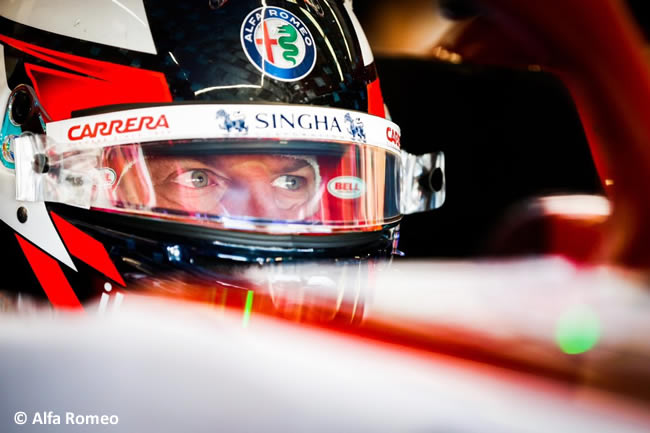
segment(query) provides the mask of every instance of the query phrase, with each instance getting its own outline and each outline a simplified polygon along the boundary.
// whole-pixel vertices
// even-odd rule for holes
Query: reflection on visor
[[[399,217],[399,156],[383,149],[350,144],[278,142],[244,146],[240,143],[219,143],[195,140],[174,142],[121,145],[105,148],[101,157],[101,168],[105,175],[106,183],[98,190],[95,206],[175,218],[219,222],[225,218],[262,222],[278,222],[366,229],[392,221]]]
[[[248,231],[297,233],[317,233],[376,230],[400,219],[400,185],[402,161],[399,149],[399,127],[388,120],[363,113],[332,108],[308,106],[181,104],[110,112],[48,123],[46,136],[19,137],[16,170],[17,197],[27,201],[44,200],[146,216]]]

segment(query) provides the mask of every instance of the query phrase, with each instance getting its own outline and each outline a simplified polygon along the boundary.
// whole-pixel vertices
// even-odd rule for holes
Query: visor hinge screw
[[[432,192],[436,193],[442,190],[444,183],[444,175],[442,170],[438,166],[430,171],[423,173],[418,179],[418,183],[422,191]]]
[[[28,212],[26,208],[21,206],[17,210],[17,218],[20,223],[24,223],[27,221],[28,217]]]
[[[442,190],[444,183],[444,176],[443,172],[441,168],[438,167],[431,171],[429,178],[429,184],[431,188],[434,192],[439,192]]]
[[[33,170],[37,173],[47,173],[50,169],[48,157],[44,154],[36,154],[33,161],[32,166]]]

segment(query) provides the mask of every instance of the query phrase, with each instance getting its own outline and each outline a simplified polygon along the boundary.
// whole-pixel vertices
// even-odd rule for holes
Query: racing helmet
[[[37,293],[43,287],[52,304],[71,305],[107,285],[128,286],[128,280],[174,268],[191,270],[226,262],[264,263],[317,258],[361,258],[389,256],[395,249],[400,218],[401,166],[399,127],[387,119],[372,53],[349,2],[330,0],[202,0],[183,2],[169,0],[89,1],[70,7],[69,2],[54,0],[46,3],[0,3],[0,60],[0,93],[6,102],[1,134],[2,217],[5,245],[19,246],[20,252],[11,255],[13,276],[30,267],[35,277],[20,278],[21,291],[31,283]]]

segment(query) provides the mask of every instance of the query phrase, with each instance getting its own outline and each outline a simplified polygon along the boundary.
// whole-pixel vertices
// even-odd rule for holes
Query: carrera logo
[[[150,116],[134,117],[123,120],[113,120],[109,122],[99,122],[92,124],[75,125],[70,128],[67,135],[70,141],[76,141],[88,138],[95,138],[98,136],[109,136],[115,134],[121,134],[137,132],[144,130],[155,130],[161,128],[169,128],[167,120],[164,114],[156,118]]]
[[[393,143],[394,144],[398,147],[400,147],[401,139],[400,133],[390,127],[387,127],[386,132],[386,136],[389,142]]]
[[[353,199],[361,197],[365,192],[365,183],[361,178],[350,176],[340,176],[329,180],[327,187],[329,193],[334,196],[341,199]]]

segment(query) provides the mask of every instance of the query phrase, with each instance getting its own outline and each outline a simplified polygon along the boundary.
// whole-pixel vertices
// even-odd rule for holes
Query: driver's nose
[[[268,182],[251,180],[242,183],[237,188],[236,193],[231,196],[229,213],[234,216],[245,216],[255,218],[265,219],[277,217],[277,207],[274,203],[273,192]]]

